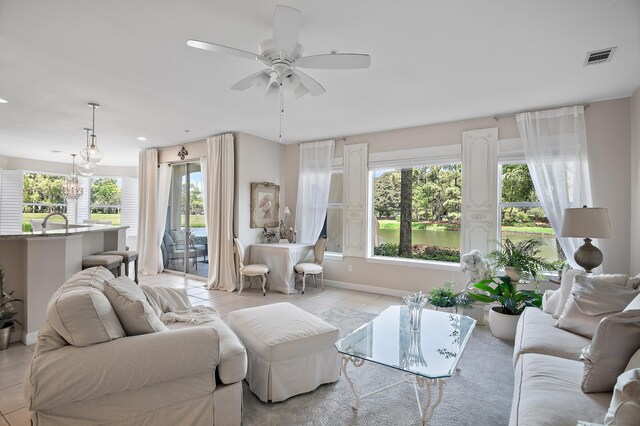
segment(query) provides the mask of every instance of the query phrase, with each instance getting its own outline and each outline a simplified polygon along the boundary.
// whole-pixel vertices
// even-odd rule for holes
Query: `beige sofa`
[[[48,321],[40,332],[32,361],[25,374],[24,389],[33,425],[105,424],[132,425],[148,424],[153,425],[237,425],[241,424],[242,382],[246,374],[247,362],[245,349],[232,331],[218,317],[197,326],[188,325],[184,322],[175,322],[166,328],[161,323],[155,323],[162,331],[124,337],[104,303],[99,322],[105,325],[103,329],[96,327],[92,334],[80,335],[83,325],[71,318],[64,297],[69,292],[104,301],[94,290],[103,288],[102,281],[114,278],[109,272],[101,268],[93,268],[74,275],[53,297],[48,310]],[[108,341],[92,344],[85,339],[103,335],[106,331]],[[91,325],[94,318],[85,312],[79,311],[72,314],[87,315],[87,324]],[[60,318],[67,328],[58,334]],[[51,318],[55,310],[60,311],[58,317]]]
[[[541,425],[560,426],[592,423],[597,424],[617,425],[640,424],[640,416],[636,417],[638,423],[629,423],[619,418],[613,420],[619,407],[630,408],[619,402],[620,387],[623,380],[618,380],[614,391],[584,393],[581,388],[586,373],[585,364],[580,358],[584,348],[592,344],[591,339],[556,327],[557,319],[552,316],[556,306],[543,306],[545,311],[530,307],[526,309],[519,319],[514,348],[515,381],[510,420],[510,426]],[[626,373],[615,375],[613,379],[633,373],[637,377],[640,371],[640,339],[636,333],[633,342],[626,342],[636,353],[632,356],[625,356]],[[633,416],[637,415],[640,402],[640,383],[636,380],[632,385],[631,407],[634,412]],[[640,297],[636,297],[627,308],[634,310],[626,316],[637,316],[640,308]],[[593,341],[602,338],[605,333],[596,331]],[[634,318],[631,327],[640,328],[640,323]],[[546,291],[544,301],[548,301],[552,291]],[[603,327],[604,320],[599,323],[598,328]],[[618,392],[617,396],[612,400],[613,392]],[[627,354],[630,348],[625,348]],[[627,384],[626,392],[630,389]]]

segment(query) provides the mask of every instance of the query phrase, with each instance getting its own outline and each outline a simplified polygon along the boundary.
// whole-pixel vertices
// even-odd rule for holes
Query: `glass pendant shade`
[[[79,164],[78,168],[77,169],[79,174],[83,176],[91,176],[94,174],[97,167],[96,164],[90,161],[86,161],[83,163]]]
[[[91,145],[88,145],[80,151],[82,157],[85,162],[91,162],[95,164],[99,162],[103,159],[104,155],[101,150],[97,147],[96,142],[96,136],[91,134],[91,141],[92,139]]]

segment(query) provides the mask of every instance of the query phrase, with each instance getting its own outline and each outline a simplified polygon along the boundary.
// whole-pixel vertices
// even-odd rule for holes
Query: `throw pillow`
[[[602,281],[599,276],[578,275],[575,279],[573,288],[562,313],[555,326],[592,339],[599,322],[606,316],[615,313],[620,312],[638,295],[639,291],[634,289],[612,284],[608,281]]]
[[[543,312],[553,315],[557,307],[558,302],[560,298],[560,289],[556,290],[546,290],[543,295],[542,300],[542,308]]]
[[[144,334],[168,330],[166,326],[162,323],[147,300],[143,291],[129,278],[122,276],[105,282],[105,288],[104,293],[110,302],[125,331],[128,336]]]
[[[114,276],[110,271],[103,267],[93,267],[81,271],[75,274],[64,283],[62,287],[64,288],[71,287],[88,286],[96,288],[102,292],[104,289],[104,280],[114,279]]]
[[[598,326],[591,344],[583,349],[580,359],[584,364],[583,380],[581,385],[582,391],[586,393],[595,392],[611,392],[615,386],[617,378],[624,370],[633,354],[640,348],[640,310],[633,310],[610,315],[603,319]]]
[[[557,319],[559,318],[563,311],[567,300],[570,294],[574,281],[575,277],[581,275],[586,275],[586,272],[576,269],[569,269],[564,271],[561,279],[561,283],[560,288],[556,291],[559,292],[559,297],[557,303],[556,308],[552,316]]]
[[[615,387],[613,393],[611,404],[605,417],[605,425],[626,426],[632,426],[637,425],[640,420],[640,369],[634,369],[626,372],[619,376]]]
[[[124,331],[109,301],[103,293],[94,287],[93,286],[62,287],[56,291],[50,300],[47,309],[47,319],[55,331],[69,344],[77,346],[87,346],[108,341],[119,338],[124,337]]]

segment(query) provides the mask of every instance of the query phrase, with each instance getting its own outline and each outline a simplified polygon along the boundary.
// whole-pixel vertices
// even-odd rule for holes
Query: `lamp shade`
[[[290,210],[288,206],[285,206],[283,213],[286,215],[290,215],[291,214]]]
[[[595,208],[597,207],[588,208],[585,206],[581,208],[569,208],[564,210],[563,220],[562,224],[561,237],[594,238],[609,238],[612,236],[608,212],[607,208]]]

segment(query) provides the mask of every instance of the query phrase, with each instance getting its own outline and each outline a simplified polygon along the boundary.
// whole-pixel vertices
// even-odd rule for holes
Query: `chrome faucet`
[[[44,219],[42,223],[42,228],[43,232],[46,231],[46,226],[49,219],[51,217],[55,215],[59,215],[60,216],[64,219],[65,223],[65,229],[68,234],[69,229],[69,225],[68,218],[62,213],[58,212],[54,212],[49,214],[44,218]]]

